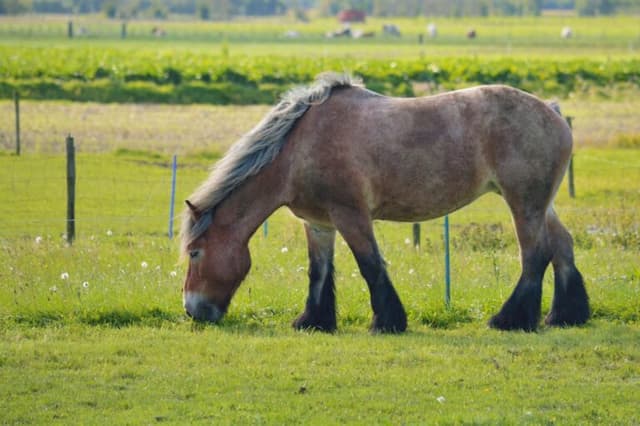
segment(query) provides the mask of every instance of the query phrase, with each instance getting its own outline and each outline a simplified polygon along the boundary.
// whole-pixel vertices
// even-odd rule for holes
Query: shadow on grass
[[[182,312],[152,308],[140,310],[113,309],[67,313],[48,311],[38,311],[6,316],[0,319],[0,326],[52,327],[76,324],[97,327],[121,328],[135,326],[158,327],[169,325],[190,324],[192,332],[200,332],[214,328],[226,333],[254,334],[258,333],[262,335],[280,332],[291,328],[291,324],[297,315],[294,309],[274,309],[269,307],[263,309],[238,312],[225,316],[220,323],[215,324],[192,321]],[[445,308],[409,313],[409,321],[434,329],[452,330],[471,323],[485,321],[475,313],[469,310],[457,307]],[[622,307],[593,306],[592,318],[618,323],[629,324],[640,322],[640,315],[631,308]],[[338,317],[338,329],[357,328],[367,329],[370,319],[356,314],[345,314]]]
[[[117,328],[132,326],[146,326],[157,327],[167,323],[180,323],[185,321],[185,315],[174,312],[168,311],[157,308],[152,308],[146,310],[132,311],[121,309],[116,309],[100,311],[91,311],[78,313],[68,314],[57,312],[38,311],[27,314],[19,314],[13,317],[8,318],[8,322],[13,322],[14,324],[35,327],[44,327],[60,325],[67,325],[75,323],[92,326],[97,326]]]
[[[423,325],[437,329],[453,329],[465,324],[478,321],[478,318],[474,318],[468,310],[454,307],[449,307],[436,310],[433,310],[417,313],[415,317],[415,320]]]

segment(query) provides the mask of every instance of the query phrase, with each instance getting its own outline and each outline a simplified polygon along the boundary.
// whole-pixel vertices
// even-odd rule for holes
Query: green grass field
[[[375,228],[393,280],[409,313],[409,332],[402,336],[370,336],[366,330],[371,317],[366,287],[345,244],[339,238],[336,255],[340,331],[332,336],[296,332],[288,325],[303,308],[306,295],[306,250],[301,224],[284,210],[270,218],[268,237],[258,232],[250,242],[254,266],[220,326],[193,325],[182,313],[180,287],[186,269],[178,262],[175,243],[166,237],[168,175],[165,156],[127,152],[79,155],[78,240],[69,248],[64,241],[64,164],[60,155],[0,156],[1,196],[0,277],[0,392],[3,423],[100,423],[105,417],[118,423],[368,423],[529,423],[633,424],[638,422],[639,338],[640,294],[638,192],[640,158],[638,150],[580,149],[576,156],[577,199],[569,199],[563,184],[556,207],[575,237],[577,262],[586,278],[594,319],[584,328],[545,330],[533,334],[505,333],[487,329],[485,323],[511,292],[519,272],[517,250],[507,209],[497,197],[488,196],[452,216],[452,307],[444,307],[444,275],[441,220],[424,223],[421,250],[412,248],[409,224],[378,223]],[[184,197],[206,173],[203,157],[197,157],[185,162],[179,172],[178,198]],[[543,313],[549,309],[552,284],[550,272],[545,279]]]
[[[584,275],[594,318],[584,327],[562,329],[540,328],[537,333],[503,332],[488,329],[485,324],[511,293],[519,274],[518,250],[508,210],[500,198],[490,195],[451,215],[452,306],[444,306],[444,259],[442,219],[423,223],[420,250],[413,248],[410,224],[376,222],[375,231],[392,279],[408,313],[409,331],[401,336],[371,335],[366,331],[371,317],[368,292],[346,244],[339,237],[336,246],[338,332],[332,335],[294,331],[289,324],[303,309],[307,291],[307,255],[302,224],[285,210],[279,210],[268,220],[268,235],[260,229],[250,242],[253,266],[220,325],[193,324],[183,313],[180,294],[186,265],[179,261],[176,242],[168,238],[172,155],[179,157],[175,209],[206,176],[208,167],[267,112],[267,105],[238,106],[80,103],[22,100],[22,156],[15,156],[13,102],[0,99],[0,424],[401,424],[640,424],[640,373],[640,125],[637,81],[615,86],[595,86],[563,93],[559,100],[565,115],[574,117],[576,198],[569,198],[565,180],[554,205],[575,239],[576,263]],[[540,19],[437,19],[441,37],[418,46],[417,37],[430,20],[394,20],[404,33],[402,39],[324,40],[323,33],[337,27],[336,21],[320,20],[305,25],[288,21],[245,21],[229,23],[162,22],[168,36],[154,39],[149,30],[159,22],[132,22],[127,40],[119,41],[120,23],[93,17],[74,21],[88,30],[86,36],[66,40],[66,18],[0,18],[0,54],[27,58],[43,70],[63,62],[64,55],[26,55],[47,50],[99,56],[114,51],[141,56],[156,53],[160,62],[183,57],[282,58],[323,56],[348,61],[412,60],[421,56],[505,59],[591,60],[635,63],[640,39],[636,17],[595,18],[547,17]],[[75,137],[77,152],[76,240],[70,247],[65,240],[66,187],[64,141],[68,133]],[[546,314],[552,301],[552,270],[545,276],[542,309]],[[563,41],[558,35],[563,25],[573,26],[576,38]],[[472,25],[480,36],[472,45],[463,36]],[[298,40],[284,40],[281,35],[290,28],[302,33]],[[383,20],[369,20],[364,28],[378,31]]]

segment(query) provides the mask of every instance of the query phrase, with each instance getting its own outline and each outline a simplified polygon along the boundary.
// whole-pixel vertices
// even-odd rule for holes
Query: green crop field
[[[315,20],[306,24],[280,19],[229,22],[130,21],[125,41],[120,39],[121,23],[96,17],[74,18],[75,38],[67,39],[67,17],[0,17],[0,424],[516,424],[638,424],[640,391],[640,98],[640,33],[637,17],[436,19],[440,37],[417,42],[431,18],[370,20],[360,29],[378,32],[373,39],[348,40],[326,39],[324,33],[339,27],[334,20]],[[294,331],[289,324],[303,309],[308,287],[306,243],[301,223],[285,210],[277,211],[250,241],[253,266],[220,325],[196,324],[183,315],[180,292],[185,273],[175,241],[168,238],[172,155],[178,155],[175,212],[225,150],[262,117],[284,89],[308,81],[325,68],[353,71],[373,89],[396,95],[425,94],[478,83],[506,82],[559,100],[564,114],[573,117],[575,144],[574,163],[576,198],[570,198],[564,181],[554,206],[574,237],[577,265],[583,271],[594,317],[583,327],[507,333],[488,329],[485,323],[511,293],[519,274],[518,249],[508,210],[499,197],[490,194],[450,216],[452,301],[445,307],[443,221],[423,222],[420,249],[413,247],[410,224],[376,222],[375,230],[392,279],[408,312],[409,329],[403,336],[371,335],[366,331],[371,317],[368,292],[346,244],[338,237],[336,248],[338,332],[332,335]],[[76,239],[70,247],[66,241],[66,169],[63,144],[68,133],[75,137],[77,160]],[[20,91],[22,155],[15,156],[13,91]],[[545,275],[542,310],[548,312],[553,291],[552,270]],[[388,20],[400,25],[402,38],[383,37],[379,27]],[[566,41],[558,35],[565,24],[572,27],[576,36]],[[463,35],[472,26],[480,36],[469,42]],[[153,26],[163,26],[166,37],[151,36]],[[299,38],[284,39],[287,30],[299,31]]]
[[[280,20],[254,20],[225,23],[132,21],[126,40],[119,39],[120,23],[97,18],[79,18],[75,26],[88,32],[71,39],[66,38],[67,19],[0,18],[0,97],[10,98],[16,90],[24,97],[36,99],[64,99],[81,101],[240,104],[273,103],[281,92],[292,85],[309,82],[316,75],[325,70],[345,71],[361,76],[370,87],[383,93],[408,96],[422,93],[425,87],[431,92],[476,84],[505,83],[541,94],[566,96],[571,93],[620,85],[637,90],[640,79],[640,35],[636,17],[613,17],[586,19],[548,17],[531,19],[439,19],[439,37],[425,38],[427,19],[396,20],[403,33],[402,38],[379,35],[369,39],[326,39],[324,33],[338,25],[332,20],[319,20],[304,24]],[[360,30],[378,31],[386,21],[371,19]],[[576,36],[568,40],[560,38],[560,29],[571,24]],[[158,26],[166,28],[166,37],[158,38],[151,35],[151,29]],[[477,40],[466,40],[467,28],[476,28],[479,34]],[[297,31],[299,38],[285,39],[283,35],[288,31]]]

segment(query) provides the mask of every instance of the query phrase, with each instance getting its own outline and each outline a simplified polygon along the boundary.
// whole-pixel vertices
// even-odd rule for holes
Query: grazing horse
[[[215,166],[207,180],[190,196],[183,217],[181,236],[183,253],[190,257],[183,293],[184,306],[188,315],[197,320],[217,322],[226,312],[232,297],[251,267],[248,241],[263,221],[280,206],[286,206],[304,222],[309,254],[309,291],[305,310],[292,324],[299,329],[335,330],[334,242],[337,230],[349,246],[368,285],[373,313],[372,332],[403,332],[407,326],[405,310],[391,282],[373,232],[372,221],[376,219],[413,222],[435,218],[457,210],[489,191],[501,194],[511,210],[519,243],[522,272],[514,292],[488,324],[501,330],[535,330],[539,323],[543,274],[551,261],[555,274],[554,299],[545,323],[557,326],[584,324],[590,315],[588,299],[581,275],[575,266],[572,239],[554,211],[551,203],[564,175],[572,150],[572,135],[568,126],[555,107],[517,89],[499,85],[478,87],[422,98],[390,98],[368,90],[346,75],[323,74],[310,87],[291,90],[254,129],[241,138]]]

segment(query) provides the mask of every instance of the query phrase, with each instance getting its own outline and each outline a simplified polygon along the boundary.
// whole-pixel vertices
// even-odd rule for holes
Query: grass
[[[207,174],[207,167],[266,113],[268,106],[246,107],[76,104],[22,101],[22,157],[13,156],[13,103],[0,100],[0,175],[0,424],[135,423],[268,424],[637,424],[640,372],[640,227],[638,212],[640,168],[637,89],[620,92],[597,89],[560,100],[565,114],[574,116],[576,199],[570,199],[564,182],[555,206],[575,238],[576,260],[585,277],[594,317],[585,327],[566,329],[541,328],[538,333],[505,333],[486,329],[486,321],[508,297],[519,274],[518,253],[508,211],[496,196],[487,196],[451,216],[452,272],[452,307],[444,307],[442,221],[423,223],[421,250],[413,249],[409,224],[378,223],[374,226],[392,278],[409,314],[409,332],[401,336],[370,336],[366,331],[371,314],[366,286],[345,243],[339,238],[336,249],[339,331],[334,335],[295,332],[289,324],[303,308],[307,290],[306,246],[301,225],[282,209],[269,219],[268,237],[260,231],[250,241],[254,267],[237,294],[223,323],[215,326],[192,324],[182,312],[180,290],[185,272],[174,241],[167,239],[171,155],[178,154],[179,163],[176,207]],[[623,38],[635,31],[633,19],[555,20],[446,20],[439,25],[443,37],[427,49],[428,54],[539,54],[577,56],[635,55],[635,41]],[[373,44],[327,42],[314,35],[322,22],[302,27],[306,34],[300,41],[275,44],[284,25],[259,30],[273,33],[264,43],[239,38],[253,22],[221,27],[221,40],[203,33],[218,24],[168,24],[168,40],[150,40],[144,27],[125,43],[133,52],[138,46],[221,51],[227,39],[230,53],[252,55],[269,48],[283,55],[310,54],[326,50],[333,55],[416,56],[415,37],[427,20],[407,23],[406,38]],[[77,239],[71,247],[65,243],[65,190],[64,137],[72,132],[78,148]],[[48,42],[39,30],[31,35],[20,33],[21,18],[0,20],[1,45],[43,45]],[[60,45],[109,46],[117,35],[67,41],[57,27],[66,20],[41,23],[45,35]],[[560,25],[571,24],[578,36],[561,48],[558,35]],[[479,42],[472,47],[457,33],[479,23]],[[544,283],[543,312],[549,311],[553,275],[549,270]],[[534,28],[544,28],[546,42],[528,41]],[[514,31],[511,46],[504,30]]]
[[[63,163],[60,155],[0,156],[1,183],[8,186],[0,190],[0,393],[3,423],[100,423],[105,417],[116,423],[449,423],[527,423],[633,424],[640,421],[635,405],[639,375],[640,270],[636,264],[640,250],[637,183],[640,172],[640,153],[636,150],[584,148],[576,154],[577,199],[570,201],[563,184],[556,207],[576,238],[576,260],[586,278],[595,318],[583,328],[542,330],[534,334],[495,332],[484,325],[510,293],[519,272],[516,246],[506,207],[491,195],[452,215],[452,308],[443,306],[443,258],[440,220],[424,224],[421,250],[413,249],[408,224],[377,223],[375,229],[391,275],[409,315],[409,332],[402,336],[372,336],[365,332],[371,317],[366,287],[345,244],[339,238],[336,250],[339,332],[332,336],[296,332],[288,325],[303,308],[306,292],[306,249],[301,225],[283,210],[269,219],[269,236],[257,233],[251,241],[254,268],[234,299],[224,323],[214,326],[194,325],[182,314],[180,289],[185,270],[177,260],[176,245],[165,236],[168,196],[154,186],[167,188],[167,155],[135,151],[79,155],[78,238],[70,248],[64,241]],[[207,174],[202,157],[183,162],[177,191],[185,195]],[[551,273],[546,274],[543,313],[550,308]]]
[[[402,336],[371,336],[351,329],[332,336],[298,333],[281,327],[259,332],[246,327],[193,327],[186,323],[161,327],[129,327],[118,329],[105,327],[13,329],[2,332],[0,381],[4,423],[102,423],[106,417],[113,423],[228,424],[296,423],[315,424],[439,424],[443,423],[510,424],[634,424],[640,420],[635,406],[639,373],[638,326],[623,326],[597,320],[587,327],[568,330],[549,330],[538,334],[498,333],[474,325],[455,330],[436,330],[420,328]]]

